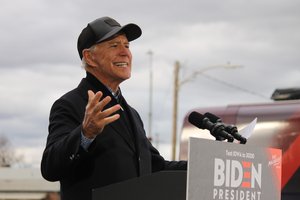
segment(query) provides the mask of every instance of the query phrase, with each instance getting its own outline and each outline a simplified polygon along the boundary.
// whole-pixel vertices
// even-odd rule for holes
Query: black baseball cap
[[[89,48],[93,45],[104,41],[110,38],[116,34],[119,33],[125,33],[126,36],[129,42],[136,39],[141,36],[142,32],[140,27],[137,25],[132,23],[122,26],[115,20],[109,17],[103,17],[95,20],[91,22],[83,29],[78,38],[77,47],[81,60],[83,56],[82,53],[83,50]]]

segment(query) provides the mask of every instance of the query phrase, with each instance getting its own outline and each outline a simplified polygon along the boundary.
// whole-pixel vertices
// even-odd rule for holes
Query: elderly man
[[[102,17],[90,23],[84,28],[79,36],[77,45],[79,54],[87,74],[81,81],[77,88],[65,94],[54,103],[51,109],[50,116],[49,133],[41,164],[41,171],[44,178],[50,181],[60,181],[61,187],[61,200],[92,200],[92,189],[163,170],[186,170],[187,166],[186,161],[166,161],[151,144],[146,137],[142,121],[137,111],[128,104],[122,95],[119,85],[125,80],[131,77],[132,57],[129,46],[129,42],[138,38],[142,33],[140,27],[135,24],[129,24],[122,26],[116,21],[109,17]]]

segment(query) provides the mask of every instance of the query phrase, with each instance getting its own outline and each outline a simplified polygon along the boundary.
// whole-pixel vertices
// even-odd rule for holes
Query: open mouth
[[[127,67],[128,65],[128,63],[126,62],[117,62],[113,63],[115,66],[120,67]]]

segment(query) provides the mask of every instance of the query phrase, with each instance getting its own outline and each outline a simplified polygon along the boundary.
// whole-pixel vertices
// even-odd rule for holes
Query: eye
[[[110,47],[115,48],[119,45],[116,43],[112,43],[110,46]]]
[[[130,47],[129,43],[123,43],[123,44],[116,42],[117,43],[112,43],[108,46],[111,48],[116,48],[120,46],[124,46],[122,47],[129,49],[129,45]]]

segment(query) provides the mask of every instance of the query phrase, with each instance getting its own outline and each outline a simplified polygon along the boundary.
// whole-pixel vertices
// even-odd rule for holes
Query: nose
[[[120,48],[120,55],[125,56],[131,56],[131,52],[128,46],[126,45],[120,45],[119,50]]]

